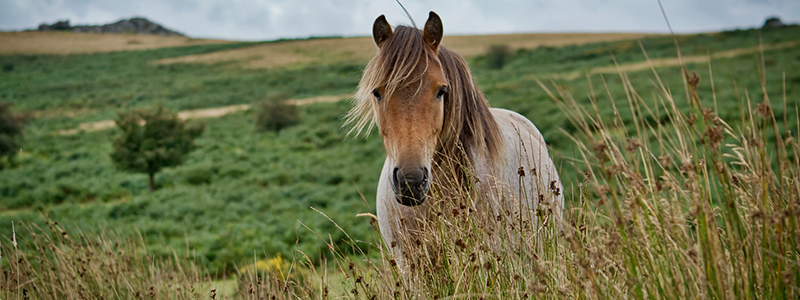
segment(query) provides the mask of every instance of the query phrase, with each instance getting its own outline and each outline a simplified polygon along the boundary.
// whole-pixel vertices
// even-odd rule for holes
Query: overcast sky
[[[372,23],[377,16],[385,14],[392,25],[411,23],[394,0],[110,0],[0,0],[0,30],[19,30],[37,27],[41,23],[50,23],[68,18],[72,24],[102,24],[136,16],[141,16],[193,37],[219,38],[242,40],[263,40],[317,36],[370,36]],[[423,26],[429,10],[436,11],[442,18],[446,34],[479,34],[525,32],[668,32],[656,0],[445,0],[437,1],[403,0],[419,27]],[[701,32],[760,26],[768,16],[776,15],[786,23],[800,22],[800,0],[662,0],[674,31],[681,33]]]

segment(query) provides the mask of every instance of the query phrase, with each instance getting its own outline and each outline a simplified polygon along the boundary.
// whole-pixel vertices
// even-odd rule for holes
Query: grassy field
[[[253,263],[255,257],[296,257],[298,249],[309,256],[310,265],[324,268],[336,260],[327,249],[335,247],[345,256],[360,256],[353,243],[369,249],[380,243],[367,218],[355,218],[356,213],[374,212],[375,186],[384,155],[379,135],[373,134],[364,140],[348,139],[340,127],[350,104],[342,102],[301,105],[302,123],[277,133],[257,133],[254,112],[244,111],[204,120],[206,132],[185,164],[157,174],[157,192],[148,194],[146,176],[115,171],[110,159],[112,130],[63,135],[58,131],[77,128],[82,123],[114,119],[116,112],[161,104],[174,111],[250,103],[275,94],[288,94],[297,99],[354,92],[367,56],[346,50],[329,57],[313,53],[291,65],[269,64],[254,68],[247,64],[263,59],[244,54],[229,59],[220,54],[258,52],[270,47],[301,49],[313,43],[348,43],[351,39],[314,39],[306,41],[207,44],[133,51],[67,55],[19,54],[0,56],[0,101],[13,102],[15,110],[35,116],[26,128],[25,143],[14,164],[0,171],[0,231],[3,265],[7,270],[13,220],[20,249],[36,249],[31,227],[47,228],[46,219],[58,221],[58,227],[73,233],[97,234],[112,231],[118,240],[139,240],[131,253],[145,250],[155,258],[186,257],[202,267],[192,283],[234,275],[240,267]],[[521,44],[487,38],[483,48],[502,42],[512,46],[508,61],[501,69],[488,68],[487,58],[476,50],[467,51],[474,75],[492,105],[512,109],[530,118],[542,131],[561,170],[570,208],[595,207],[599,195],[580,198],[588,163],[574,158],[584,150],[569,137],[585,133],[565,106],[553,100],[539,82],[558,95],[573,95],[578,106],[590,106],[594,98],[600,103],[596,113],[619,134],[630,133],[646,145],[664,142],[657,134],[635,134],[642,123],[675,127],[675,113],[653,101],[669,91],[679,112],[702,118],[687,99],[688,91],[672,37],[655,36],[636,40],[608,41],[598,37],[573,42]],[[736,31],[676,37],[688,69],[700,75],[695,95],[704,107],[710,107],[735,130],[741,130],[746,112],[768,94],[782,132],[799,126],[795,110],[800,98],[800,27],[763,31]],[[653,114],[632,113],[629,101],[640,97],[652,105]],[[611,278],[604,293],[556,294],[561,296],[616,295],[614,289],[627,286]],[[547,285],[570,282],[568,272],[551,278]],[[257,280],[239,279],[240,294]],[[642,47],[657,68],[658,77],[649,69]],[[639,297],[635,284],[621,289]],[[670,150],[655,146],[650,150],[657,156]],[[616,74],[615,63],[628,73],[622,77]],[[380,261],[380,250],[365,255]],[[445,294],[459,289],[454,286],[439,290]],[[374,51],[362,38],[353,40]],[[702,290],[687,288],[689,296]],[[797,153],[790,153],[786,159],[793,161]],[[764,140],[774,141],[774,132]],[[723,203],[717,196],[712,205]],[[448,47],[451,36],[442,41]],[[454,44],[464,37],[452,37]]]

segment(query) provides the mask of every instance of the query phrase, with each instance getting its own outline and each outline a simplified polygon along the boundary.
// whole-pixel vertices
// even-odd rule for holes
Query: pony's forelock
[[[424,48],[426,47],[419,29],[405,26],[398,26],[390,38],[382,46],[377,53],[366,66],[353,101],[353,107],[346,116],[345,126],[352,126],[348,134],[358,136],[363,133],[368,135],[376,123],[376,106],[373,91],[378,88],[383,87],[382,99],[389,99],[401,85],[420,81],[426,72],[431,59],[436,59]],[[417,77],[413,77],[415,73],[420,73]],[[417,91],[421,88],[421,84]]]

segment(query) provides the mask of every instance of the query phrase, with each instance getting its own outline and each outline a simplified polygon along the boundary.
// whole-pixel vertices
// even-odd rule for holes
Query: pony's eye
[[[439,99],[441,99],[449,90],[447,86],[441,86],[439,90],[436,97]]]
[[[379,92],[378,92],[377,89],[373,90],[373,94],[377,101],[380,101],[381,100],[381,96]]]

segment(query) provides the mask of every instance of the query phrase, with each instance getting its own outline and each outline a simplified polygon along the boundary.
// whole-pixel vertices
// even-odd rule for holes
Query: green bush
[[[189,168],[185,173],[185,181],[192,185],[200,185],[207,184],[211,183],[215,172],[214,168],[208,165],[201,165],[195,167]]]
[[[257,108],[256,123],[256,129],[261,132],[266,131],[272,131],[277,132],[284,128],[297,124],[301,121],[298,112],[296,105],[288,103],[288,96],[281,94],[282,95],[271,96],[264,100],[253,105]]]
[[[10,109],[11,103],[0,102],[0,163],[4,158],[10,161],[19,152],[22,141],[23,135],[24,120],[22,116],[12,114]],[[0,164],[0,169],[2,169],[4,165]]]
[[[490,69],[502,69],[505,64],[509,58],[510,54],[509,46],[505,45],[493,45],[488,48],[486,55],[486,63]]]

